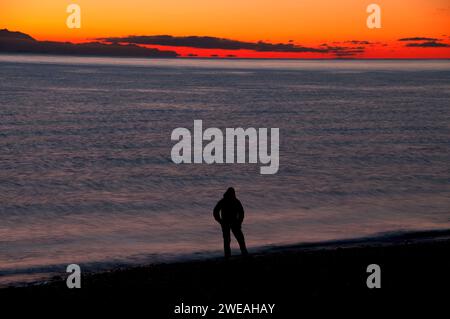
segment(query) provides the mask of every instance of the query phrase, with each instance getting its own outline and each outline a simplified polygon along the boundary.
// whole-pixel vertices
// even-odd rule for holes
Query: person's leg
[[[238,225],[232,227],[232,231],[237,241],[238,241],[241,252],[243,255],[247,255],[248,253],[245,242],[245,239],[240,225]]]
[[[230,227],[226,225],[222,225],[222,229],[224,245],[224,254],[225,258],[227,258],[231,256],[230,241],[231,243],[230,231]]]

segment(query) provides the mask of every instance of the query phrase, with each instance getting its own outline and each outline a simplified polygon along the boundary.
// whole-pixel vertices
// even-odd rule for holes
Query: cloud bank
[[[443,41],[442,39],[426,37],[411,37],[407,38],[403,38],[397,40],[403,42],[409,42],[404,46],[409,47],[430,48],[445,48],[450,47],[450,45],[441,41]]]
[[[275,44],[261,41],[257,42],[247,42],[223,38],[204,36],[188,36],[180,37],[168,35],[133,36],[119,37],[114,37],[98,38],[97,40],[115,44],[122,43],[148,45],[155,45],[179,47],[187,47],[205,49],[242,50],[240,49],[251,50],[258,52],[290,52],[295,53],[302,52],[325,53],[327,52],[323,49],[300,46],[289,43],[277,43]]]

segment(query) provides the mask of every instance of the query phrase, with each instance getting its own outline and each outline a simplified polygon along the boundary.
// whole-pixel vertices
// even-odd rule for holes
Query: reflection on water
[[[247,212],[244,228],[250,247],[355,237],[396,230],[445,228],[450,226],[450,110],[447,105],[450,95],[450,63],[446,61],[264,61],[153,60],[57,57],[0,56],[0,128],[0,268],[1,282],[36,279],[47,272],[64,270],[63,264],[135,263],[188,256],[196,252],[206,255],[218,253],[221,248],[221,233],[212,218],[212,208],[228,186],[234,186]],[[259,165],[174,165],[170,158],[172,130],[177,127],[192,128],[194,119],[202,119],[205,127],[280,127],[280,169],[277,175],[259,175]]]

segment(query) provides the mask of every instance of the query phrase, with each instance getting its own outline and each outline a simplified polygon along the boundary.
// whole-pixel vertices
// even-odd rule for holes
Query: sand
[[[376,306],[388,302],[448,298],[450,286],[450,230],[385,235],[375,238],[289,246],[266,249],[247,258],[236,256],[227,261],[221,258],[166,264],[150,265],[125,269],[117,269],[108,272],[83,275],[81,289],[67,289],[64,278],[56,278],[48,283],[23,287],[0,289],[0,300],[8,298],[24,301],[31,300],[42,300],[53,303],[95,306],[99,310],[109,310],[131,306],[133,310],[144,309],[150,318],[220,318],[228,316],[217,313],[224,304],[241,305],[240,309],[273,305],[273,314],[249,314],[248,318],[294,317],[306,307],[320,304],[318,311],[327,309],[331,302],[339,301],[343,305],[353,304],[357,301]],[[381,270],[381,288],[368,288],[366,282],[368,276],[367,267],[371,264],[378,264]],[[175,314],[179,306],[203,309],[208,305],[208,312],[205,317],[200,314]],[[247,317],[241,314],[233,317]]]

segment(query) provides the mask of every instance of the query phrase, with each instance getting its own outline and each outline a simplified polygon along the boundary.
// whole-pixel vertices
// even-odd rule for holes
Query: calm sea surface
[[[383,232],[450,228],[450,61],[296,61],[198,60],[184,59],[162,60],[20,56],[4,56],[0,57],[0,284],[38,279],[47,274],[64,270],[67,264],[77,263],[89,270],[129,264],[218,255],[222,247],[220,230],[212,217],[212,209],[227,187],[234,186],[246,210],[244,230],[250,248],[286,244],[368,236]],[[202,119],[204,127],[256,127],[280,127],[280,170],[276,175],[259,175],[260,164],[176,165],[170,159],[172,130],[178,127],[193,129],[193,119]]]

